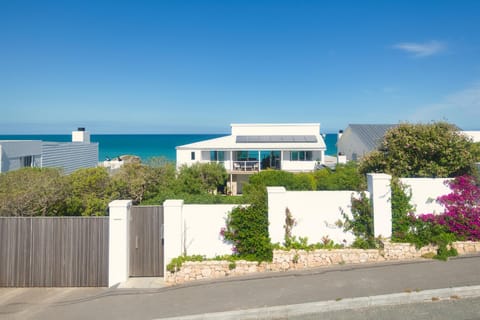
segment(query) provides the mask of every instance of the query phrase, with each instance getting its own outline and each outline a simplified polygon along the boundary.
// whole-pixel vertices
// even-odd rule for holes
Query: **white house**
[[[98,162],[98,143],[90,143],[90,134],[83,128],[78,128],[78,130],[72,132],[72,142],[51,142],[36,140],[0,140],[0,173],[14,170],[26,167],[37,167],[41,168],[52,167],[61,168],[66,175],[80,168],[96,167]]]
[[[316,123],[306,124],[231,124],[231,135],[176,147],[177,169],[183,165],[190,165],[196,163],[218,162],[223,164],[230,175],[229,187],[233,194],[242,193],[242,185],[247,181],[250,174],[267,169],[275,169],[293,172],[312,171],[316,166],[324,164],[324,153],[326,149],[325,143],[320,133],[320,124]]]

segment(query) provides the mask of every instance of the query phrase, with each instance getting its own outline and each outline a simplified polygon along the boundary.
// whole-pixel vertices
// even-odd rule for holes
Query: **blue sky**
[[[480,129],[480,1],[252,1],[46,1],[0,1],[0,133],[68,133],[79,125],[94,133],[228,133],[230,123],[320,122],[323,132],[335,132],[351,123],[381,123],[449,121],[464,129]]]

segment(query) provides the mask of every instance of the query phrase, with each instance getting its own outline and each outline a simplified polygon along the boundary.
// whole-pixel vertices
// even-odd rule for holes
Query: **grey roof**
[[[378,148],[386,132],[390,129],[397,126],[399,126],[395,124],[350,124],[349,126],[353,134],[354,132],[359,138],[369,149],[373,150]]]
[[[317,143],[317,138],[313,135],[250,135],[242,135],[236,137],[236,142],[239,143],[296,143],[300,142],[313,143]]]

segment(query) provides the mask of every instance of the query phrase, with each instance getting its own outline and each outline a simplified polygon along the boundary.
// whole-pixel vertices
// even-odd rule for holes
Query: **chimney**
[[[90,143],[90,134],[87,130],[86,132],[84,127],[79,127],[77,130],[72,132],[72,142]]]
[[[341,138],[343,134],[343,130],[339,130],[337,137],[337,141],[341,139],[339,138]]]

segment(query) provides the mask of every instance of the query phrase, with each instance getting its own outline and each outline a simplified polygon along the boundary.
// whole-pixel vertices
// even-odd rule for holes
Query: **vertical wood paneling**
[[[53,287],[76,286],[108,286],[108,217],[0,217],[0,286],[9,287]]]
[[[130,255],[129,264],[130,276],[141,276],[158,277],[163,276],[163,236],[162,232],[163,218],[163,206],[134,206],[131,211],[130,232]]]

